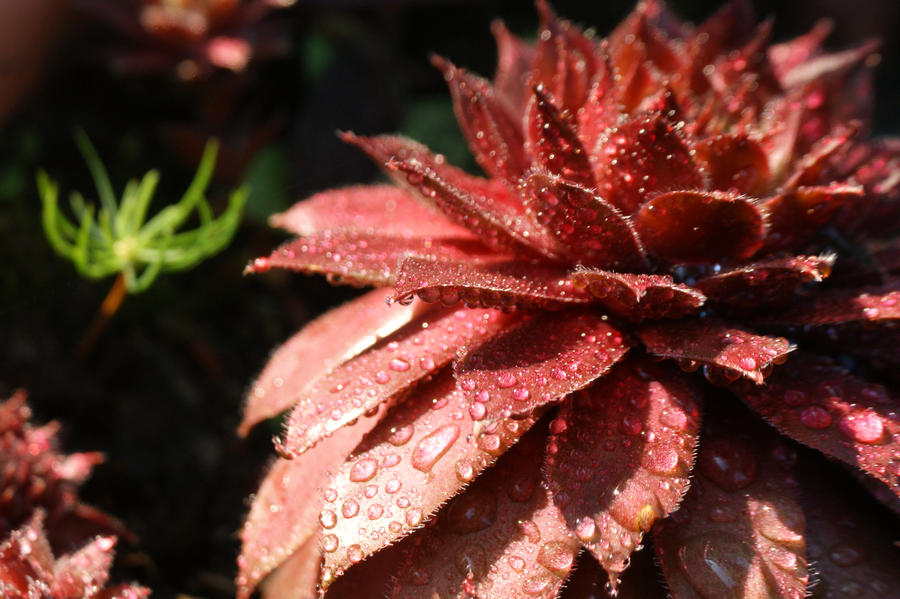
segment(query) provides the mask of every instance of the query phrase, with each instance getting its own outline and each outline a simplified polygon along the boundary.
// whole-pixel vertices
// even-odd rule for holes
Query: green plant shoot
[[[158,170],[150,170],[142,178],[128,181],[118,204],[109,176],[96,151],[85,133],[79,129],[75,134],[75,140],[93,178],[99,199],[99,207],[85,201],[81,193],[74,191],[70,194],[70,205],[77,224],[60,211],[58,187],[42,169],[37,175],[37,184],[43,207],[42,215],[43,227],[48,240],[56,252],[72,261],[80,274],[96,280],[118,273],[128,293],[139,293],[148,289],[160,273],[188,269],[225,248],[236,231],[249,192],[245,186],[232,192],[227,209],[216,219],[204,195],[214,169],[218,147],[214,140],[207,143],[197,171],[187,190],[177,203],[168,205],[148,219],[148,212],[159,178]],[[180,230],[195,213],[200,225],[190,230]]]

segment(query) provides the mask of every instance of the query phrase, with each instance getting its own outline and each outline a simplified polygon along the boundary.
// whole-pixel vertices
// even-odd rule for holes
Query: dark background
[[[365,158],[338,143],[333,131],[346,128],[364,134],[402,130],[467,167],[473,166],[453,121],[442,79],[426,60],[433,51],[486,76],[493,74],[495,55],[489,24],[501,16],[513,31],[533,38],[538,20],[530,1],[404,2],[300,0],[299,5],[275,15],[289,29],[294,48],[286,56],[255,65],[240,82],[221,74],[202,84],[178,85],[169,75],[121,76],[108,69],[109,52],[129,42],[110,33],[88,14],[67,13],[64,29],[39,84],[0,128],[0,398],[21,387],[29,390],[37,421],[58,420],[63,424],[65,451],[101,450],[108,458],[82,490],[84,499],[123,519],[141,541],[121,548],[116,576],[136,579],[156,590],[154,596],[230,597],[238,533],[248,500],[273,453],[269,439],[279,430],[276,422],[260,426],[246,441],[235,437],[244,392],[272,349],[314,316],[357,292],[348,288],[330,288],[323,279],[277,273],[243,278],[242,266],[285,238],[265,225],[265,216],[310,193],[337,185],[369,181],[378,174]],[[51,251],[40,227],[40,205],[32,185],[34,168],[46,168],[65,191],[93,189],[69,132],[76,125],[84,128],[98,147],[119,190],[126,179],[158,166],[164,175],[155,207],[178,198],[192,174],[198,138],[220,133],[232,154],[221,168],[210,199],[221,210],[228,188],[247,179],[255,186],[243,225],[228,249],[189,272],[161,277],[146,294],[128,297],[90,356],[79,362],[73,351],[112,281],[86,281]],[[894,0],[806,0],[783,2],[755,1],[760,16],[775,15],[777,40],[805,32],[820,17],[831,17],[837,26],[829,44],[837,50],[871,36],[885,41],[878,74],[875,131],[885,135],[900,130],[900,4]],[[559,14],[605,34],[629,11],[633,2],[559,0],[553,3]],[[709,15],[718,2],[670,1],[680,14],[695,21]]]

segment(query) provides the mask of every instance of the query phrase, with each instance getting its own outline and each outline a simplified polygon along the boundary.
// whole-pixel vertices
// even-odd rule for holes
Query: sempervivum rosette
[[[117,535],[130,535],[119,522],[102,512],[79,501],[77,490],[103,456],[97,453],[58,454],[56,437],[59,427],[55,422],[35,428],[29,424],[30,413],[24,392],[20,391],[0,404],[0,540],[0,595],[5,599],[142,599],[150,595],[148,589],[132,584],[107,585]]]
[[[732,2],[698,28],[680,22],[660,2],[646,1],[604,40],[587,35],[537,2],[542,21],[535,48],[496,25],[500,64],[492,83],[436,58],[449,86],[459,123],[485,176],[468,175],[414,141],[396,136],[344,136],[380,164],[396,186],[359,186],[321,193],[272,219],[300,236],[249,267],[256,272],[275,267],[326,275],[335,282],[380,288],[320,317],[277,350],[251,391],[242,429],[291,407],[276,461],[256,497],[245,527],[238,583],[244,598],[266,577],[268,596],[313,597],[317,583],[329,597],[582,597],[616,591],[654,596],[653,574],[628,583],[629,564],[650,537],[662,576],[673,597],[804,597],[814,579],[821,597],[841,596],[852,582],[862,598],[898,588],[897,554],[851,506],[843,517],[859,521],[848,549],[832,553],[844,523],[829,518],[818,486],[826,472],[804,466],[817,455],[796,450],[795,440],[864,474],[883,499],[900,493],[900,404],[890,389],[874,381],[898,361],[896,320],[900,311],[896,241],[900,145],[865,138],[873,44],[833,54],[823,51],[824,24],[788,43],[770,44],[771,23],[756,28],[743,3]]]

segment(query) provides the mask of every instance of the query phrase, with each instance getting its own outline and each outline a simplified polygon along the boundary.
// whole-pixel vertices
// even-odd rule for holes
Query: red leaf
[[[804,187],[780,194],[764,202],[760,208],[765,214],[768,227],[765,242],[765,251],[770,251],[793,248],[805,241],[820,228],[831,221],[837,210],[847,203],[858,200],[863,194],[862,187],[843,184],[832,184],[826,186]]]
[[[676,369],[650,363],[631,361],[618,366],[587,390],[575,394],[566,401],[550,426],[552,434],[548,442],[545,464],[546,479],[554,501],[563,513],[570,528],[603,566],[614,588],[619,574],[628,567],[631,553],[641,544],[643,536],[657,519],[667,517],[677,506],[687,489],[699,427],[699,394],[688,377]]]
[[[296,204],[285,212],[271,216],[269,220],[270,224],[287,230],[299,235],[312,235],[328,230],[348,230],[394,237],[414,238],[419,237],[467,237],[468,230],[455,226],[419,202],[407,192],[393,185],[350,186],[349,187],[323,192]]]
[[[408,564],[395,583],[391,599],[418,599],[424,597],[521,597],[554,598],[574,563],[577,552],[577,542],[567,530],[564,519],[540,484],[539,464],[543,447],[544,431],[540,430],[524,439],[500,459],[498,463],[439,513],[434,524],[417,535],[417,545],[410,553]]]
[[[605,137],[607,130],[615,126],[618,121],[620,113],[612,68],[608,62],[608,57],[604,55],[601,70],[588,93],[588,99],[582,108],[576,113],[578,121],[577,132],[584,146],[593,159],[600,155],[595,150]]]
[[[618,273],[610,271],[578,269],[573,276],[576,287],[584,287],[589,294],[596,299],[613,314],[634,321],[640,321],[645,319],[678,318],[697,311],[706,299],[703,294],[686,285],[676,284],[669,275],[649,275]]]
[[[237,562],[239,571],[236,581],[238,599],[247,599],[262,580],[298,552],[311,552],[317,559],[319,555],[306,545],[314,536],[318,525],[317,518],[322,504],[321,491],[365,434],[376,424],[377,420],[371,418],[362,420],[354,426],[345,427],[322,441],[303,455],[290,460],[278,459],[272,466],[258,489],[241,533],[242,549]],[[286,564],[291,571],[296,564]]]
[[[239,433],[244,437],[256,423],[276,415],[292,406],[302,392],[333,368],[374,344],[378,339],[391,333],[410,321],[422,308],[409,306],[386,306],[385,302],[392,296],[390,288],[372,291],[324,314],[307,325],[276,350],[249,392]]]
[[[742,386],[733,389],[744,401],[787,436],[862,470],[890,486],[900,496],[900,401],[887,393],[883,387],[852,376],[829,360],[801,354],[790,359],[790,366],[779,370],[761,387]]]
[[[526,208],[531,211],[553,239],[553,253],[565,257],[570,261],[591,266],[637,270],[645,270],[647,266],[646,256],[632,224],[618,209],[590,191],[559,178],[535,172],[530,175],[526,184],[531,194],[525,201]]]
[[[519,178],[529,166],[524,153],[524,141],[520,124],[516,122],[504,104],[495,95],[490,83],[455,66],[442,58],[434,56],[431,62],[442,72],[451,92],[456,117],[462,131],[468,141],[472,152],[479,164],[491,177],[513,181]]]
[[[492,23],[491,29],[497,43],[498,53],[497,67],[493,81],[493,87],[496,95],[508,104],[513,115],[524,114],[525,108],[530,96],[528,92],[528,82],[530,75],[531,65],[534,59],[534,49],[509,31],[501,21],[497,20]]]
[[[764,455],[758,448],[760,439],[736,432],[742,428],[731,428],[712,435],[705,435],[697,459],[696,476],[681,508],[673,517],[657,524],[653,533],[658,557],[670,591],[675,599],[698,599],[710,597],[779,597],[787,599],[805,598],[808,576],[804,536],[804,515],[795,498],[789,474],[773,459]]]
[[[756,335],[741,329],[733,328],[723,321],[707,318],[702,320],[654,323],[641,326],[636,331],[648,352],[657,356],[675,359],[684,370],[694,370],[702,364],[704,373],[712,382],[719,383],[733,382],[739,378],[744,377],[761,385],[770,365],[783,363],[787,355],[793,348],[786,339]]]
[[[784,83],[784,76],[795,68],[805,63],[809,60],[821,54],[822,50],[822,45],[834,28],[833,22],[823,19],[816,22],[808,33],[782,43],[774,44],[768,49],[769,58],[780,80]]]
[[[500,308],[533,307],[548,309],[559,309],[569,305],[589,302],[590,298],[575,288],[566,270],[557,266],[520,260],[500,260],[478,264],[445,261],[435,262],[414,258],[408,258],[402,262],[395,290],[394,299],[410,298],[414,294],[427,302],[439,301],[445,305],[452,305],[462,301],[468,307]]]
[[[542,85],[560,102],[563,109],[575,114],[585,103],[591,86],[605,69],[605,60],[601,55],[596,42],[588,37],[568,21],[559,19],[553,12],[545,0],[538,0],[537,5],[541,20],[533,68],[533,83]]]
[[[693,191],[675,191],[659,195],[643,206],[635,216],[635,224],[639,235],[648,251],[670,262],[709,264],[725,261],[740,261],[748,258],[761,248],[765,231],[763,217],[755,205],[748,200],[732,193]]]
[[[766,316],[765,322],[784,324],[795,326],[820,326],[842,324],[866,323],[873,325],[891,326],[900,316],[900,278],[893,278],[881,285],[849,289],[835,289],[817,294],[814,298],[791,310]]]
[[[536,223],[522,215],[521,199],[513,196],[502,182],[475,177],[445,163],[443,157],[435,156],[422,145],[402,137],[384,136],[365,138],[346,133],[343,139],[358,146],[385,168],[385,172],[399,185],[408,187],[428,204],[436,207],[454,221],[472,231],[486,244],[493,248],[513,249],[522,252],[534,251],[551,258],[556,257],[548,250],[553,245],[548,233]]]
[[[678,129],[661,112],[633,118],[608,131],[605,139],[597,149],[598,163],[598,194],[629,216],[644,204],[646,198],[653,193],[675,189],[704,188],[704,181],[691,156],[691,152]]]
[[[802,187],[812,186],[833,180],[836,168],[835,161],[835,155],[846,149],[847,145],[859,132],[859,125],[854,126],[840,126],[829,136],[821,140],[795,165],[794,170],[784,185],[785,190],[790,191]]]
[[[595,183],[589,157],[576,133],[572,114],[561,111],[555,106],[543,87],[539,85],[533,89],[534,95],[528,107],[527,118],[528,149],[538,163],[549,172],[575,184],[588,188],[594,187]]]
[[[701,279],[694,285],[713,302],[734,311],[749,311],[785,307],[794,301],[801,286],[813,282],[820,282],[829,276],[836,257],[833,253],[820,256],[797,256],[786,258],[777,258],[750,264]]]
[[[451,375],[447,371],[393,410],[367,437],[352,459],[341,468],[325,491],[326,503],[320,517],[324,542],[326,580],[358,561],[407,535],[422,524],[444,503],[459,492],[519,439],[533,425],[533,419],[499,421],[490,431],[477,431],[468,410],[468,403],[461,392],[455,389]]]
[[[51,587],[52,598],[74,598],[91,597],[106,585],[109,579],[109,570],[112,565],[114,555],[113,548],[116,542],[116,537],[98,537],[75,552],[58,559],[53,569],[53,581]]]
[[[430,260],[468,259],[473,260],[488,253],[488,249],[478,241],[470,237],[454,238],[440,238],[422,237],[414,238],[396,237],[352,231],[345,232],[335,231],[296,239],[283,245],[266,258],[259,258],[246,267],[245,272],[254,273],[264,272],[274,267],[311,274],[325,274],[332,284],[346,283],[358,286],[383,286],[393,284],[397,275],[397,266],[402,258],[411,255]]]
[[[756,141],[744,135],[730,135],[726,134],[708,138],[696,145],[697,160],[705,170],[710,181],[710,188],[718,190],[735,190],[740,193],[759,195],[769,190],[771,177],[767,156],[761,145]]]
[[[896,544],[897,530],[879,509],[853,485],[852,480],[840,480],[841,473],[828,471],[828,465],[807,459],[801,461],[801,484],[799,488],[800,500],[806,515],[807,545],[813,580],[809,590],[813,599],[843,599],[847,597],[862,599],[881,599],[893,596],[900,587],[900,571],[897,567],[900,554]]]
[[[486,416],[493,420],[502,415],[524,414],[584,387],[601,376],[628,351],[630,344],[620,332],[606,322],[606,317],[592,312],[571,310],[563,312],[538,314],[523,324],[500,335],[473,351],[468,351],[455,367],[459,387],[465,391],[470,400],[470,409],[478,421]]]
[[[298,402],[289,419],[281,451],[294,456],[301,454],[323,438],[370,411],[374,411],[387,402],[396,400],[398,395],[438,370],[455,358],[460,348],[468,345],[477,346],[515,321],[512,317],[490,310],[452,310],[444,309],[417,318],[364,352],[338,366],[297,397]]]

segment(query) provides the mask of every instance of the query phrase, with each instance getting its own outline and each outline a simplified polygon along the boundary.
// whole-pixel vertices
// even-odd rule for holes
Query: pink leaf
[[[628,351],[630,344],[617,329],[607,323],[605,316],[587,311],[570,310],[564,312],[538,314],[520,326],[508,331],[465,355],[455,366],[458,386],[466,392],[471,404],[470,410],[482,418],[487,415],[492,421],[502,415],[524,414],[584,387],[607,372]]]
[[[710,181],[711,190],[735,190],[740,193],[759,195],[769,190],[771,177],[767,156],[760,143],[746,136],[726,134],[708,138],[696,145],[697,160],[706,171]]]
[[[540,463],[545,431],[540,430],[524,439],[500,459],[494,468],[488,471],[439,513],[434,523],[416,536],[416,547],[411,550],[407,566],[395,582],[391,599],[418,599],[424,597],[519,597],[554,598],[574,563],[577,552],[577,542],[567,530],[564,519],[540,484]]]
[[[849,374],[829,360],[801,354],[790,359],[790,368],[779,369],[762,387],[741,386],[733,389],[744,401],[786,435],[844,462],[857,467],[888,485],[896,494],[900,495],[900,417],[897,412],[900,402],[882,387]]]
[[[696,476],[682,506],[674,516],[657,524],[653,534],[658,557],[670,592],[675,599],[698,599],[710,597],[779,597],[787,599],[804,599],[808,577],[804,535],[804,515],[795,498],[789,473],[784,471],[779,463],[759,450],[761,437],[752,438],[739,432],[743,427],[721,427],[718,434],[704,435],[697,461]]]
[[[112,564],[114,554],[113,549],[116,542],[115,537],[98,537],[94,540],[73,553],[59,558],[54,567],[51,591],[53,597],[64,598],[70,597],[74,598],[89,597],[105,586],[109,578],[109,570]]]
[[[636,332],[650,354],[662,357],[675,359],[684,370],[694,370],[702,364],[707,378],[716,383],[728,383],[743,377],[761,385],[767,372],[773,364],[783,363],[787,355],[793,348],[786,339],[756,335],[744,330],[733,328],[723,321],[707,318],[703,320],[653,323],[641,326]]]
[[[288,421],[282,451],[295,456],[301,454],[323,438],[370,411],[374,411],[387,402],[396,400],[397,396],[419,381],[431,375],[455,358],[460,348],[468,345],[477,346],[514,322],[512,317],[490,310],[453,310],[445,309],[417,318],[364,352],[334,369],[297,397],[298,402]]]
[[[848,289],[835,289],[820,293],[805,302],[801,307],[767,316],[764,322],[784,324],[795,326],[818,326],[865,323],[873,325],[891,326],[900,316],[900,278],[893,278],[881,285]]]
[[[734,311],[751,311],[785,307],[796,299],[798,289],[802,286],[814,282],[819,283],[829,276],[836,257],[833,253],[820,256],[796,256],[788,258],[776,258],[754,263],[703,278],[694,285],[708,297],[710,301]]]
[[[533,307],[548,309],[559,309],[572,304],[586,303],[591,299],[574,287],[567,271],[555,265],[503,259],[479,264],[443,261],[435,262],[414,258],[408,258],[402,262],[395,290],[394,300],[416,295],[426,302],[440,302],[445,305],[452,305],[462,301],[468,307],[500,308]]]
[[[516,122],[504,104],[495,95],[490,83],[455,66],[442,58],[434,56],[431,62],[442,71],[451,93],[456,117],[462,131],[468,141],[472,152],[481,167],[492,177],[514,181],[529,167],[524,152],[524,142],[520,124]]]
[[[575,114],[585,103],[591,86],[605,67],[605,61],[600,52],[595,40],[589,38],[571,23],[556,16],[545,0],[538,0],[537,6],[541,19],[532,75],[533,83],[542,85],[560,102],[563,109]]]
[[[534,59],[534,49],[509,31],[500,20],[492,22],[491,29],[496,41],[498,50],[498,61],[493,83],[495,94],[509,105],[513,115],[524,114],[525,108],[529,98],[528,87],[531,65]]]
[[[296,204],[285,212],[271,216],[269,220],[270,224],[287,230],[301,236],[312,235],[328,230],[357,231],[395,237],[411,238],[430,237],[466,237],[468,231],[449,222],[414,198],[407,191],[391,185],[370,185],[349,187],[323,192]]]
[[[553,176],[535,172],[530,175],[527,181],[530,197],[526,199],[525,205],[545,228],[553,239],[553,253],[567,258],[571,261],[591,266],[640,270],[647,269],[646,255],[631,222],[615,207],[588,190]]]
[[[681,133],[663,114],[655,113],[633,118],[608,131],[606,137],[597,150],[598,160],[597,193],[628,216],[640,208],[650,194],[678,189],[704,188],[704,182],[700,172],[694,163],[690,150]]]
[[[590,189],[595,186],[590,159],[576,133],[572,114],[561,111],[557,108],[542,86],[538,86],[534,88],[534,95],[528,107],[527,120],[528,148],[535,159],[543,168],[565,180]]]
[[[367,437],[360,448],[335,476],[325,493],[326,502],[320,517],[322,527],[326,580],[343,570],[401,538],[420,526],[444,503],[459,492],[518,440],[535,421],[531,418],[499,422],[489,430],[476,430],[476,423],[469,414],[468,403],[460,391],[454,389],[454,382],[449,372],[445,372],[393,410]]]
[[[686,285],[676,284],[669,275],[649,275],[618,273],[610,271],[578,269],[573,276],[576,287],[582,287],[608,310],[615,315],[634,321],[640,321],[645,319],[678,318],[697,311],[706,299],[703,294]]]
[[[373,417],[337,431],[304,454],[291,460],[279,459],[273,464],[257,491],[241,533],[242,549],[237,563],[239,571],[236,581],[238,599],[247,599],[264,578],[298,552],[310,552],[318,558],[318,554],[306,545],[313,538],[318,526],[317,518],[322,504],[321,491],[362,438],[378,422]],[[290,571],[297,564],[287,564]]]
[[[693,191],[675,191],[660,195],[644,205],[635,216],[635,226],[648,251],[670,262],[710,264],[722,261],[739,261],[747,259],[762,247],[765,229],[762,215],[757,207],[748,200],[732,193]]]
[[[622,363],[587,390],[573,394],[563,405],[550,427],[552,434],[548,442],[545,469],[548,486],[554,501],[564,515],[569,527],[604,567],[614,588],[618,581],[618,575],[628,567],[630,556],[657,519],[667,517],[677,506],[687,489],[699,427],[699,394],[688,377],[673,367],[665,367],[645,361]]]
[[[413,255],[430,260],[449,259],[475,259],[489,251],[486,247],[472,237],[451,238],[419,237],[415,238],[395,237],[373,233],[336,231],[299,238],[283,245],[266,258],[258,258],[246,267],[245,272],[254,273],[264,272],[274,267],[311,274],[325,274],[331,283],[346,283],[357,286],[382,286],[392,284],[397,276],[397,267],[402,257]]]
[[[858,186],[842,184],[833,184],[825,186],[804,187],[780,194],[764,202],[760,208],[765,214],[768,227],[765,242],[765,251],[789,249],[805,241],[820,228],[831,221],[836,211],[846,204],[856,201],[863,195],[863,189]]]
[[[391,289],[372,291],[324,314],[307,325],[276,350],[249,392],[239,433],[244,437],[256,423],[276,415],[292,406],[302,392],[333,368],[374,344],[378,339],[391,333],[410,321],[422,308],[400,305],[389,307],[384,303],[391,297]]]
[[[443,157],[434,155],[422,145],[402,137],[382,136],[367,138],[346,134],[343,139],[358,146],[375,160],[395,182],[410,189],[427,204],[436,207],[455,222],[471,230],[487,245],[494,248],[511,249],[521,252],[535,251],[548,257],[556,257],[548,250],[553,245],[547,232],[531,220],[522,218],[521,199],[514,197],[505,185],[498,181],[475,177],[445,163]]]

